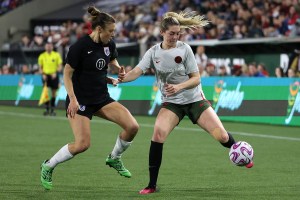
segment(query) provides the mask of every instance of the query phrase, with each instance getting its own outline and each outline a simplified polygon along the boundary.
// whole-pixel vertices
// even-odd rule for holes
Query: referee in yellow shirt
[[[50,103],[49,101],[45,103],[46,107],[46,111],[44,113],[45,117],[47,115],[54,116],[57,114],[54,112],[56,93],[59,86],[59,80],[58,73],[61,72],[62,68],[62,59],[59,53],[53,50],[53,45],[52,43],[48,43],[46,44],[45,45],[45,52],[41,53],[38,58],[38,62],[42,76],[42,78],[43,84],[47,84],[48,88],[51,88],[51,99]]]

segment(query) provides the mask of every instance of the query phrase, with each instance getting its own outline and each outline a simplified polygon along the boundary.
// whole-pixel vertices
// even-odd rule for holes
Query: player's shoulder
[[[182,41],[177,41],[177,48],[190,48],[190,45]]]
[[[83,35],[85,36],[80,37],[75,43],[70,46],[70,48],[80,48],[87,45],[89,42],[89,36],[87,35]]]
[[[161,49],[160,45],[161,47],[161,42],[156,44],[155,44],[151,47],[148,49],[151,51],[157,51]]]
[[[109,48],[110,47],[116,48],[116,44],[114,40],[110,40],[108,44]]]

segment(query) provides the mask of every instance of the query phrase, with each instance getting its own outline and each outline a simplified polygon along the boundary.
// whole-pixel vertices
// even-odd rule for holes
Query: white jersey
[[[188,74],[198,72],[198,68],[195,59],[193,51],[189,45],[178,40],[175,48],[168,49],[166,50],[161,48],[161,43],[155,45],[148,50],[145,54],[142,59],[137,66],[145,73],[150,66],[152,61],[154,67],[158,86],[162,94],[162,102],[168,102],[178,104],[186,104],[202,100],[205,98],[202,90],[201,83],[197,86],[193,88],[189,89],[184,89],[170,96],[165,96],[164,85],[165,83],[172,84],[178,84],[187,81],[189,78]]]

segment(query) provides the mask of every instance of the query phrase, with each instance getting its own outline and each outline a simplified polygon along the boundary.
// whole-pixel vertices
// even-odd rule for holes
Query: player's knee
[[[131,123],[129,126],[128,126],[126,131],[132,135],[136,135],[139,129],[139,124],[136,122]]]
[[[158,128],[160,129],[155,129],[155,131],[152,138],[153,141],[161,143],[164,143],[168,134],[167,132],[162,129]]]

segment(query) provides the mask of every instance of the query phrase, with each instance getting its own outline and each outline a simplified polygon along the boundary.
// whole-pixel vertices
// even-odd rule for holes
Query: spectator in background
[[[242,74],[242,66],[240,65],[233,65],[231,70],[231,74],[234,76],[241,76]]]
[[[276,67],[275,70],[275,75],[277,78],[281,78],[285,76],[283,70],[284,69],[280,67]]]
[[[264,75],[265,77],[269,77],[269,73],[266,68],[264,64],[263,63],[259,63],[257,66],[258,71]]]
[[[233,39],[242,39],[243,37],[243,35],[241,31],[241,27],[237,24],[235,26],[234,24],[233,33]]]
[[[241,69],[242,73],[241,76],[250,76],[249,69],[248,65],[247,64],[243,64],[241,65]]]
[[[27,75],[25,74],[31,74],[31,72],[29,66],[27,64],[23,64],[21,67],[21,74]]]
[[[214,64],[210,62],[206,65],[206,67],[202,74],[202,77],[217,76],[216,68]]]
[[[259,71],[258,70],[256,64],[257,63],[252,62],[254,63],[250,63],[248,66],[249,72],[249,76],[252,77],[266,77]]]
[[[288,68],[288,76],[289,78],[293,78],[296,77],[296,74],[294,70],[290,68],[289,70]]]
[[[296,21],[295,25],[291,28],[291,33],[290,31],[289,37],[299,37],[300,35],[300,19],[299,17]]]
[[[256,19],[253,19],[251,24],[249,28],[249,32],[248,35],[249,38],[257,38],[264,37],[264,35],[260,22],[255,20]]]
[[[205,53],[205,47],[202,45],[201,45],[197,47],[195,55],[196,63],[197,63],[200,75],[202,75],[202,74],[206,67],[208,60],[208,58],[206,54]]]
[[[38,60],[38,62],[42,76],[42,78],[43,84],[48,86],[48,88],[51,88],[51,100],[45,103],[46,107],[46,111],[44,113],[45,117],[46,115],[55,116],[56,114],[54,111],[55,105],[55,101],[57,89],[59,88],[59,78],[58,73],[62,71],[62,59],[60,55],[60,54],[53,50],[53,45],[52,43],[48,43],[46,44],[45,45],[45,51],[39,55]]]
[[[33,39],[33,43],[35,47],[43,47],[45,43],[44,39],[42,35],[35,35]]]
[[[225,65],[222,65],[219,67],[218,76],[228,76],[227,70]]]
[[[23,48],[32,48],[33,46],[33,44],[28,35],[23,35],[21,39],[20,46]]]
[[[117,43],[128,43],[129,42],[129,38],[127,36],[127,32],[124,28],[121,32],[119,32],[118,36],[114,38],[114,41]]]
[[[191,36],[192,34],[192,40],[202,40],[207,39],[207,35],[205,31],[204,27],[202,27],[198,29],[193,32],[192,32]]]
[[[11,74],[10,66],[9,66],[5,64],[6,65],[3,65],[1,69],[2,73],[1,71],[2,75],[6,75]]]
[[[289,9],[289,11],[286,19],[288,27],[288,30],[290,30],[286,32],[290,33],[288,32],[291,31],[296,25],[297,21],[299,18],[300,17],[296,10],[296,6],[290,6]]]
[[[248,38],[248,27],[244,22],[241,26],[241,33],[243,36],[243,38]]]

